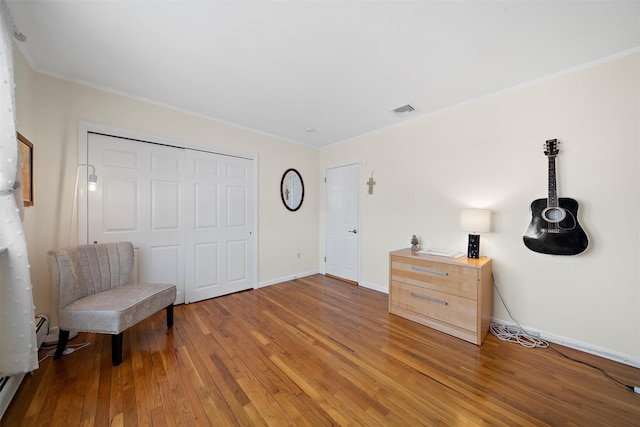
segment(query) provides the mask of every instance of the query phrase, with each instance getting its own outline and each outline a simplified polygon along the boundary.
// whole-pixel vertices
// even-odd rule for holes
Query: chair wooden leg
[[[112,335],[112,365],[117,366],[121,363],[122,359],[122,350],[123,336],[123,332],[116,335]]]
[[[62,356],[67,344],[69,337],[70,331],[68,331],[60,329],[59,332],[59,336],[57,345],[55,353],[53,358],[54,360],[58,359]]]
[[[174,305],[172,304],[166,307],[167,322],[167,326],[168,328],[172,328],[174,322],[173,319],[174,309]]]

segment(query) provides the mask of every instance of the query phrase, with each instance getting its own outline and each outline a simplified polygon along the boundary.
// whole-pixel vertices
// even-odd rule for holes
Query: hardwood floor
[[[599,371],[568,360],[548,349],[529,349],[501,341],[489,334],[481,348],[388,313],[387,295],[318,275],[188,305],[175,306],[175,327],[167,333],[164,310],[125,332],[122,365],[111,367],[110,336],[82,333],[70,344],[91,344],[55,362],[48,357],[32,375],[27,375],[2,420],[2,426],[106,426],[359,425],[445,425],[449,426],[470,425],[598,425],[625,426],[640,425],[640,396],[606,379]],[[561,347],[564,352],[601,367],[629,384],[640,385],[640,370]]]

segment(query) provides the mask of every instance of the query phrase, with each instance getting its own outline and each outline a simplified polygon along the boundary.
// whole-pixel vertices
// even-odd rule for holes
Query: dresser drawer
[[[405,283],[392,281],[392,291],[390,297],[390,306],[396,307],[413,312],[419,315],[437,320],[475,333],[477,329],[477,302],[469,299]]]
[[[418,260],[392,256],[391,259],[391,280],[416,286],[429,290],[450,294],[468,299],[477,300],[478,296],[478,272],[476,269],[434,262],[427,260]]]

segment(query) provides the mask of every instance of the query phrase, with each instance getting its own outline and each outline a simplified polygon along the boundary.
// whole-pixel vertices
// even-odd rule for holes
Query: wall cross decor
[[[373,187],[376,183],[373,178],[373,171],[372,174],[368,181],[366,183],[368,186],[368,194],[373,194]]]

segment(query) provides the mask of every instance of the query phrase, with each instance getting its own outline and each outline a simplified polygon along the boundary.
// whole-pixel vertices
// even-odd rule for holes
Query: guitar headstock
[[[560,142],[556,139],[546,140],[544,147],[545,148],[544,152],[547,157],[555,157],[558,153],[559,151],[558,146]]]

